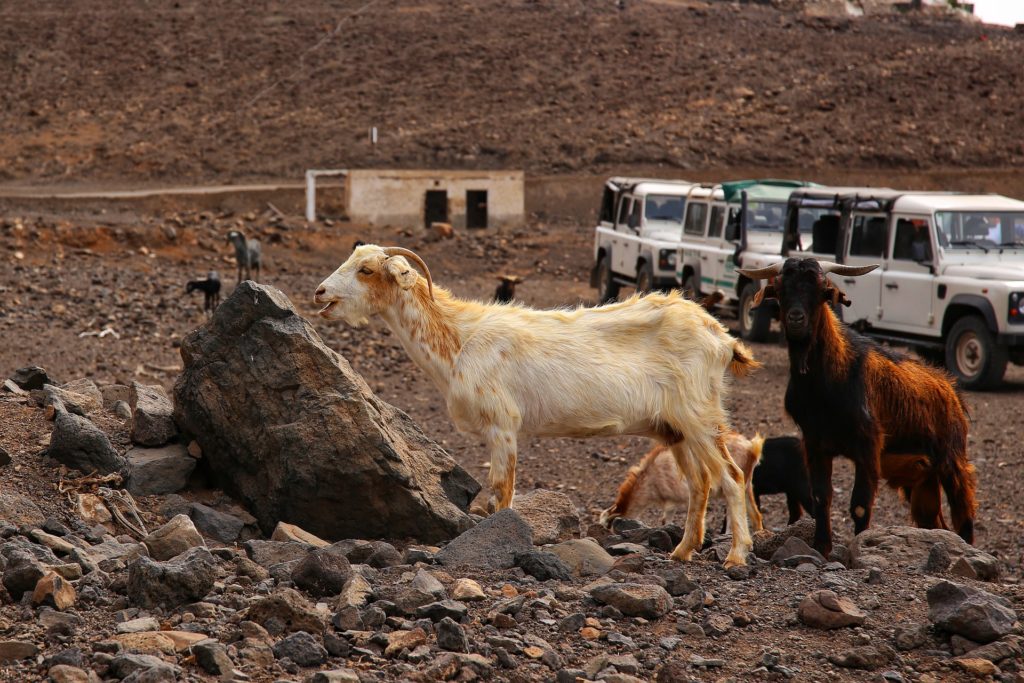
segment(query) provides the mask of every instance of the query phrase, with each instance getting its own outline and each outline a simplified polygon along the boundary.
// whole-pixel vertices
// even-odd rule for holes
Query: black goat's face
[[[831,287],[817,261],[810,259],[791,259],[786,261],[779,276],[773,284],[780,307],[780,320],[788,341],[802,341],[809,336],[822,312],[822,301],[831,295],[825,293]]]

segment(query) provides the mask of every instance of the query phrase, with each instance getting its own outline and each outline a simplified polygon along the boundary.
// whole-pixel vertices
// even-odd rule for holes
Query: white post
[[[306,220],[311,223],[316,221],[316,211],[315,207],[316,201],[316,173],[312,170],[306,170]]]

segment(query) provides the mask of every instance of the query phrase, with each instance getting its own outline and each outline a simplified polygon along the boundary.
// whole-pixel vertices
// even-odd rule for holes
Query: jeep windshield
[[[985,252],[1000,247],[1024,247],[1024,212],[972,211],[937,211],[935,214],[940,246],[946,249],[980,249]]]
[[[647,221],[656,221],[673,222],[678,224],[682,223],[684,204],[685,202],[683,197],[670,195],[647,195],[645,203],[645,217]]]
[[[781,234],[784,228],[787,205],[783,202],[750,201],[747,206],[748,212],[746,227],[750,230],[762,232],[775,232]]]

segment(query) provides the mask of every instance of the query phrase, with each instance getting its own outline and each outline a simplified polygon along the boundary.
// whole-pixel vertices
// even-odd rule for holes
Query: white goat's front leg
[[[517,446],[516,431],[493,426],[486,430],[484,437],[490,451],[490,463],[489,482],[492,491],[488,506],[490,510],[494,512],[510,507],[514,495],[515,483],[515,471],[517,459]]]
[[[689,561],[692,557],[693,552],[703,545],[705,514],[710,492],[709,474],[687,449],[681,441],[670,446],[682,477],[686,482],[689,492],[687,514],[685,522],[683,538],[672,553],[671,558],[678,561]]]
[[[726,430],[722,426],[719,436],[714,439],[714,444],[723,465],[720,486],[727,505],[727,513],[732,539],[730,551],[724,563],[725,569],[746,564],[746,558],[753,544],[748,527],[747,508],[747,485],[742,471],[731,458],[722,435]]]

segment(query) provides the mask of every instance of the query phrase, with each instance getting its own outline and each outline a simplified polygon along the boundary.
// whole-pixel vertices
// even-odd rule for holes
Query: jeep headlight
[[[676,259],[677,255],[675,250],[665,249],[661,249],[659,252],[658,264],[659,270],[674,270],[676,265]]]
[[[1009,294],[1008,311],[1008,321],[1011,323],[1024,323],[1024,292],[1013,292]]]

